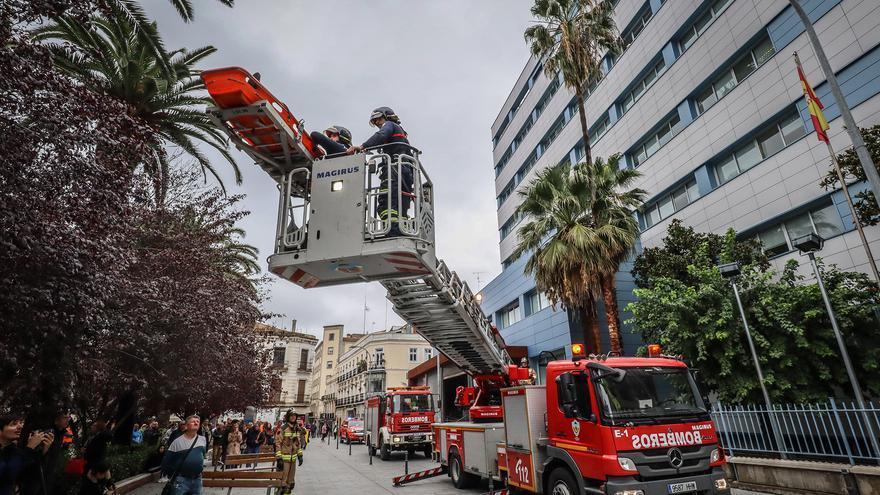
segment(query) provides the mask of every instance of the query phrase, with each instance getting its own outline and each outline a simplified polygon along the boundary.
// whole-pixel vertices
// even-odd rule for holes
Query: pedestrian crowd
[[[160,482],[164,482],[163,495],[201,495],[202,477],[205,462],[210,456],[211,466],[239,467],[226,464],[227,456],[267,453],[275,456],[277,470],[284,472],[281,494],[290,494],[295,484],[296,467],[303,464],[303,452],[311,438],[320,433],[322,440],[337,432],[332,422],[307,422],[304,416],[289,411],[277,422],[213,418],[204,421],[197,415],[189,415],[182,421],[170,421],[167,428],[161,428],[158,420],[153,417],[138,423],[115,423],[97,419],[85,428],[84,423],[66,413],[56,416],[51,429],[29,429],[24,417],[16,415],[0,415],[0,495],[48,495],[52,494],[115,495],[116,490],[108,452],[110,444],[130,444],[129,451],[137,450],[144,454],[143,471],[161,471]],[[132,428],[130,438],[122,432],[122,428]],[[77,483],[79,491],[70,491]]]

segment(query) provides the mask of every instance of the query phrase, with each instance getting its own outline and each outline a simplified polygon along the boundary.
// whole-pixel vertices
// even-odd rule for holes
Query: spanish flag
[[[830,143],[826,132],[830,127],[824,114],[823,110],[824,106],[814,92],[812,88],[807,81],[798,57],[795,53],[798,74],[800,79],[806,101],[808,110],[818,139],[826,143]]]

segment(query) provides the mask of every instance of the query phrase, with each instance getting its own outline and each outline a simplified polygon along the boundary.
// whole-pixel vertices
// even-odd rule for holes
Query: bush
[[[142,446],[132,446],[110,445],[108,448],[106,461],[111,472],[113,482],[117,483],[120,481],[144,472],[145,463],[153,449],[152,447]],[[63,484],[66,489],[58,495],[72,495],[79,492],[80,484],[80,478],[68,475],[64,475],[67,482]]]

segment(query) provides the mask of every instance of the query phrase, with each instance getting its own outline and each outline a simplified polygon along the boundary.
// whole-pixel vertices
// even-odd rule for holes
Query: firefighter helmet
[[[400,122],[399,118],[394,112],[391,108],[383,106],[384,107],[379,107],[373,110],[370,117],[370,124],[373,125],[374,120],[380,118],[384,118],[393,122],[398,123]]]
[[[293,421],[296,421],[298,415],[291,410],[289,410],[285,413],[284,418],[284,422],[286,423],[290,423],[291,421],[291,416],[293,417]]]
[[[351,146],[352,142],[352,136],[350,131],[346,128],[342,126],[337,125],[333,125],[324,130],[325,133],[333,133],[338,135],[341,142],[347,146]]]

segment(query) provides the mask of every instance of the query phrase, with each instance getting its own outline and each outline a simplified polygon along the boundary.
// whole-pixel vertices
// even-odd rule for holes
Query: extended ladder
[[[462,370],[473,375],[496,373],[500,372],[509,359],[498,335],[476,302],[473,294],[467,285],[441,261],[437,265],[430,275],[406,279],[389,280],[381,282],[388,292],[388,299],[392,302],[394,311],[406,321],[415,325],[416,331]]]

